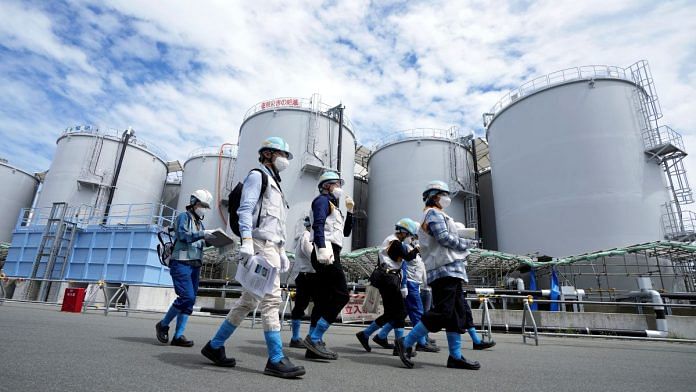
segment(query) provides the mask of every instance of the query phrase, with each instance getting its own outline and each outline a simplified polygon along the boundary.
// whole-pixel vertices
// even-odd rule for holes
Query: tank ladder
[[[660,126],[658,121],[662,116],[661,107],[656,92],[648,62],[644,60],[631,65],[628,69],[633,79],[640,88],[637,91],[637,103],[638,110],[644,120],[641,126],[641,130],[645,153],[650,160],[663,167],[668,184],[668,190],[672,196],[673,200],[663,205],[662,227],[666,238],[670,240],[686,241],[696,239],[696,214],[690,211],[682,211],[682,206],[694,202],[693,194],[687,178],[683,160],[687,155],[681,135],[667,126]]]
[[[25,300],[31,300],[48,301],[51,286],[51,279],[63,279],[77,230],[76,223],[65,220],[68,209],[67,202],[53,203],[42,237],[32,269],[29,286],[25,294]],[[55,276],[56,266],[60,264],[60,276]],[[41,266],[45,259],[45,267],[42,271]]]

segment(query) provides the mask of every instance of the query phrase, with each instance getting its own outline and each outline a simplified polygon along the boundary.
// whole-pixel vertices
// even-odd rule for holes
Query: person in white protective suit
[[[286,235],[286,219],[288,206],[281,187],[280,173],[287,168],[292,157],[288,144],[281,137],[270,137],[263,142],[259,150],[259,168],[252,170],[244,180],[240,205],[237,211],[242,242],[240,250],[240,264],[256,254],[263,257],[280,272],[285,272],[289,269],[290,263],[285,251]],[[295,378],[305,374],[304,367],[294,365],[283,353],[280,331],[279,309],[281,302],[280,273],[276,273],[273,290],[260,299],[246,289],[234,304],[215,335],[200,352],[218,366],[233,367],[237,362],[232,358],[226,358],[224,344],[247,315],[259,305],[266,343],[269,357],[263,374],[284,378]],[[262,183],[267,183],[265,192],[261,195]]]

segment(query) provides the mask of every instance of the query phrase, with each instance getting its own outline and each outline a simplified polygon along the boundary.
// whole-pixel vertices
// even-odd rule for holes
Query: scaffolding
[[[472,288],[509,288],[511,279],[516,279],[534,269],[538,281],[547,281],[552,269],[556,269],[561,284],[586,290],[588,297],[606,301],[620,299],[633,289],[637,277],[651,277],[655,281],[658,291],[671,292],[696,293],[696,245],[669,241],[658,241],[561,258],[552,259],[541,256],[517,255],[482,249],[472,249],[467,261],[468,286]],[[379,247],[372,247],[341,254],[341,262],[348,281],[358,285],[365,284],[377,263]],[[236,250],[218,261],[213,257],[204,264],[203,271],[223,271],[223,262],[236,263]],[[223,280],[221,275],[210,274],[201,278],[210,283]],[[289,259],[294,260],[294,254],[288,253]],[[228,282],[233,279],[228,277]],[[211,248],[208,252],[214,252]]]

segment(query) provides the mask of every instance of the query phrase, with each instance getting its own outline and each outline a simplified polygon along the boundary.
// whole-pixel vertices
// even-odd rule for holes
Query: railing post
[[[536,322],[534,319],[533,314],[531,310],[530,305],[533,301],[533,297],[529,296],[523,300],[524,308],[523,312],[522,325],[521,325],[523,341],[525,344],[528,337],[535,340],[535,345],[538,346],[538,332]],[[526,320],[528,316],[532,325],[533,331],[527,332],[526,329]]]

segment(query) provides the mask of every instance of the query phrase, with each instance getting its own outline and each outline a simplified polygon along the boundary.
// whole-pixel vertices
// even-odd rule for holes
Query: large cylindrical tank
[[[17,168],[0,159],[0,184],[2,184],[3,190],[0,194],[0,242],[10,243],[13,231],[18,219],[20,212],[23,208],[30,208],[39,182],[34,175]]]
[[[95,217],[103,213],[108,200],[109,189],[118,164],[122,143],[121,132],[88,126],[77,126],[66,130],[58,139],[54,157],[37,200],[36,208],[50,208],[54,202],[67,202],[72,208],[83,205],[93,208]],[[115,217],[130,214],[129,223],[145,223],[149,221],[155,206],[160,203],[167,174],[167,166],[162,155],[154,152],[152,147],[136,137],[130,140],[125,152],[113,197],[111,215]],[[125,206],[136,204],[140,206],[131,208]]]
[[[178,203],[180,195],[181,187],[181,180],[179,179],[176,180],[168,178],[163,190],[162,199],[162,204],[168,209],[172,212],[178,209]]]
[[[184,211],[186,206],[190,204],[190,194],[199,189],[207,189],[213,196],[213,202],[210,210],[204,218],[204,226],[209,229],[221,228],[226,230],[228,217],[227,206],[227,200],[231,187],[231,178],[237,153],[237,146],[228,146],[222,149],[218,147],[212,147],[204,148],[193,151],[185,162],[177,210]]]
[[[240,128],[239,141],[239,151],[233,177],[233,185],[242,181],[251,169],[259,166],[258,151],[263,140],[272,136],[282,137],[289,144],[294,157],[288,169],[281,173],[281,185],[290,207],[287,219],[287,242],[286,249],[290,251],[294,249],[295,235],[299,230],[303,230],[303,218],[310,213],[312,200],[318,195],[317,184],[319,176],[326,170],[337,170],[338,165],[339,125],[337,113],[321,102],[316,94],[312,99],[292,98],[282,98],[261,102],[249,109]],[[355,138],[352,124],[344,114],[343,119],[341,149],[341,176],[345,181],[344,194],[353,196]],[[343,248],[346,252],[351,249],[351,238],[344,238]],[[345,215],[345,206],[342,199],[340,208]]]
[[[445,212],[457,221],[464,223],[471,227],[475,218],[475,199],[473,195],[474,184],[473,157],[468,147],[468,141],[455,130],[415,129],[391,135],[376,145],[368,163],[369,185],[367,246],[376,246],[381,244],[386,237],[393,232],[395,223],[401,218],[409,217],[417,221],[422,221],[424,204],[422,200],[422,192],[429,181],[438,180],[447,182],[452,192],[452,202]]]
[[[644,92],[623,69],[612,67],[601,68],[580,68],[556,73],[534,80],[494,107],[487,129],[490,150],[498,248],[505,252],[520,254],[538,253],[558,257],[662,239],[660,223],[661,206],[669,200],[661,167],[646,159],[641,132],[645,125],[645,115],[640,111],[639,96]]]

